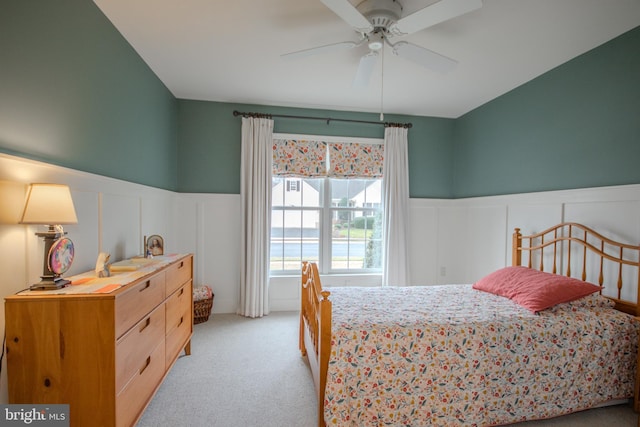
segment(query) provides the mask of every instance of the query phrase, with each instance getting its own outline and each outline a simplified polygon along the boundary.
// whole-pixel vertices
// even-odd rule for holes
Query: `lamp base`
[[[70,284],[70,281],[65,279],[61,277],[43,277],[39,283],[33,284],[30,288],[31,291],[36,291],[57,290],[67,286]]]

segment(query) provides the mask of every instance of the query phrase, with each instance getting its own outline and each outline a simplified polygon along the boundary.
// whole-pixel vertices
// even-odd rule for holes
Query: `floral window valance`
[[[273,149],[273,176],[290,177],[322,177],[327,176],[335,178],[382,178],[384,150],[383,144],[348,143],[327,143],[322,141],[300,140],[280,140],[274,140]]]
[[[273,165],[272,172],[273,176],[292,177],[321,177],[326,176],[326,170],[327,146],[326,142],[318,141],[296,140],[274,140],[273,149]]]
[[[344,143],[330,143],[329,146],[330,165],[329,176],[339,178],[383,178],[384,145],[380,144]]]

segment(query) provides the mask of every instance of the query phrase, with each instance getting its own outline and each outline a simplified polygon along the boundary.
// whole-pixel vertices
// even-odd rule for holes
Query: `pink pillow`
[[[569,302],[600,291],[602,287],[573,278],[535,270],[519,266],[513,266],[500,269],[486,276],[473,284],[473,288],[479,290],[506,297],[535,313],[558,304]]]

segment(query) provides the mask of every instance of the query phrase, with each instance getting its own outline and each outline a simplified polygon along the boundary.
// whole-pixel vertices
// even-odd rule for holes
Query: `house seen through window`
[[[301,140],[275,140],[274,145],[274,168],[272,176],[272,206],[270,260],[271,274],[299,273],[302,260],[317,262],[321,273],[380,273],[382,264],[382,144],[360,143],[341,143]]]

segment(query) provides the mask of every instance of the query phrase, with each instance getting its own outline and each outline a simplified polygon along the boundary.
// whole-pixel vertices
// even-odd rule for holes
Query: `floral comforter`
[[[551,417],[584,409],[615,399],[627,398],[633,395],[638,335],[638,324],[632,317],[612,309],[608,300],[596,294],[534,314],[505,298],[472,289],[470,284],[440,286],[367,288],[329,288],[333,305],[332,351],[328,367],[324,415],[327,425],[350,426],[487,426]]]

